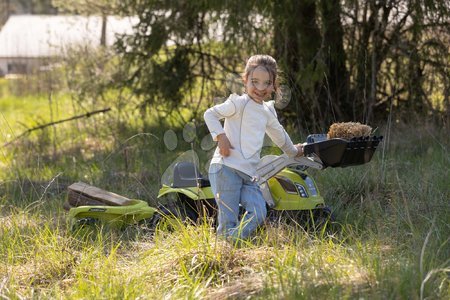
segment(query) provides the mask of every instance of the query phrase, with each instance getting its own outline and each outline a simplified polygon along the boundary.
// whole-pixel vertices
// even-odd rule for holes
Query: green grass
[[[0,141],[2,144],[10,141],[23,132],[30,128],[46,123],[66,118],[70,115],[71,110],[67,110],[70,104],[67,97],[59,95],[53,96],[51,105],[47,95],[36,96],[30,96],[19,97],[15,96],[0,98],[0,126],[2,129],[0,132]],[[52,115],[50,113],[50,106],[51,107]]]
[[[268,225],[259,232],[255,240],[236,247],[216,237],[214,230],[206,224],[196,226],[180,224],[175,231],[158,230],[153,238],[137,227],[121,231],[104,227],[94,232],[71,232],[66,212],[62,210],[67,185],[80,180],[134,198],[144,199],[155,205],[160,178],[166,167],[179,155],[192,147],[182,138],[182,129],[171,119],[148,122],[136,119],[139,113],[131,110],[118,124],[119,111],[112,113],[58,126],[56,130],[38,131],[1,150],[0,181],[0,298],[143,299],[163,298],[216,299],[234,298],[291,299],[448,299],[450,266],[449,237],[450,228],[449,141],[447,131],[434,126],[421,124],[413,129],[398,125],[393,127],[371,162],[363,166],[310,172],[316,180],[328,204],[335,209],[340,229],[335,235],[309,234],[298,228],[285,225]],[[9,127],[15,128],[17,119],[29,126],[37,119],[48,120],[49,101],[45,97],[40,99],[0,99],[1,110]],[[171,152],[163,144],[164,131],[173,128],[178,136],[178,147]],[[206,129],[199,126],[193,146],[198,150]],[[71,110],[60,110],[63,115]]]

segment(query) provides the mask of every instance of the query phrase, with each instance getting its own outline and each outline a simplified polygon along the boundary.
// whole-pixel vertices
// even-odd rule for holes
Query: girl
[[[274,107],[274,101],[265,102],[277,91],[277,64],[274,58],[268,55],[255,55],[248,59],[243,76],[246,93],[240,96],[233,94],[223,103],[209,108],[203,116],[213,138],[218,144],[209,169],[209,177],[211,185],[218,207],[218,233],[234,240],[247,238],[264,220],[266,216],[266,204],[255,178],[257,166],[260,160],[260,155],[265,134],[290,157],[303,155],[303,148],[301,144],[294,145],[284,129],[278,120]],[[240,203],[246,212],[240,223],[238,219]],[[223,128],[219,121],[225,119]]]

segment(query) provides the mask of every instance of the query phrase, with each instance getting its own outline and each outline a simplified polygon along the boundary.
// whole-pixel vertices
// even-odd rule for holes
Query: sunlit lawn
[[[72,232],[66,212],[62,208],[68,184],[81,180],[127,196],[146,200],[155,206],[160,176],[173,158],[191,146],[182,143],[182,129],[175,129],[184,148],[170,151],[163,146],[163,128],[145,127],[146,136],[132,127],[110,126],[114,119],[108,115],[57,127],[57,143],[52,139],[49,132],[37,132],[13,145],[2,148],[2,163],[0,172],[0,298],[142,299],[179,298],[240,299],[249,298],[276,299],[448,299],[450,292],[449,200],[450,196],[449,175],[450,164],[448,134],[440,128],[424,124],[413,131],[408,127],[397,125],[388,130],[381,128],[379,134],[389,134],[371,162],[362,166],[311,172],[327,202],[335,211],[340,229],[333,234],[312,234],[286,224],[266,225],[253,241],[237,247],[217,238],[214,229],[207,224],[193,225],[180,224],[175,231],[158,230],[154,236],[138,228],[116,230],[105,227],[97,231]],[[69,97],[54,95],[50,106],[48,94],[37,97],[0,97],[1,126],[0,141],[6,142],[27,128],[73,115]],[[193,145],[199,147],[200,140]]]

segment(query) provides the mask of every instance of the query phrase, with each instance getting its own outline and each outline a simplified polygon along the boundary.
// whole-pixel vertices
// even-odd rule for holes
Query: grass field
[[[378,132],[386,137],[371,163],[362,166],[311,172],[327,202],[335,211],[340,229],[333,235],[305,233],[302,229],[286,225],[267,225],[252,242],[236,247],[217,238],[213,229],[205,223],[195,226],[182,224],[174,231],[158,230],[153,237],[138,228],[120,230],[104,227],[95,232],[71,232],[66,212],[62,208],[68,184],[80,180],[132,198],[144,199],[154,206],[162,172],[176,157],[192,147],[182,139],[182,128],[173,128],[178,137],[178,147],[170,152],[162,140],[169,125],[141,122],[117,123],[117,111],[33,133],[0,150],[0,298],[9,299],[37,298],[104,299],[156,299],[160,298],[217,299],[233,298],[292,299],[448,299],[450,294],[450,204],[450,173],[449,136],[447,130],[423,123],[413,128],[397,124]],[[24,99],[0,99],[2,130],[0,138],[3,144],[26,128],[33,127],[35,120],[50,121],[50,106],[47,97]],[[60,95],[60,109],[52,108],[55,119],[71,116],[70,100]],[[193,147],[201,152],[200,143],[206,132],[204,127],[198,126]]]

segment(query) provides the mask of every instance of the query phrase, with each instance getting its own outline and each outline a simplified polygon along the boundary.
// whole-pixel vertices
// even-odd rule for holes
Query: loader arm
[[[323,168],[321,161],[316,157],[303,157],[305,156],[290,158],[286,154],[278,155],[267,155],[263,157],[258,165],[257,170],[257,178],[258,184],[262,184],[285,168],[289,166],[295,165],[299,165],[314,168],[319,170]]]
[[[279,155],[268,155],[263,157],[257,167],[257,179],[259,184],[262,184],[286,167],[297,165],[321,170],[327,167],[344,167],[364,164],[370,161],[379,143],[382,141],[383,137],[365,137],[355,138],[348,140],[338,138],[326,139],[326,135],[315,134],[308,137],[308,141],[314,141],[304,145],[304,156],[291,158],[285,154]]]

